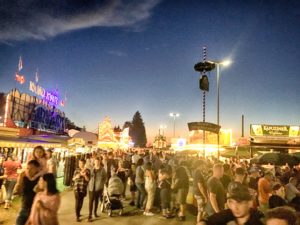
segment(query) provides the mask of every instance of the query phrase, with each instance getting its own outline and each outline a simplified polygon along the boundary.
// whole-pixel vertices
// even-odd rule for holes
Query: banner
[[[259,125],[255,125],[251,124],[250,127],[250,135],[253,136],[280,136],[295,137],[299,137],[300,135],[300,127],[298,126],[279,125],[263,125],[265,124]]]

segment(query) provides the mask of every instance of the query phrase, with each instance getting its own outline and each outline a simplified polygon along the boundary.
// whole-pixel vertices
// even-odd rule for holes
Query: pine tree
[[[137,111],[134,115],[133,117],[131,129],[130,128],[129,134],[132,138],[133,143],[134,141],[134,146],[137,147],[146,147],[147,140],[146,136],[146,132],[143,120],[139,111]]]

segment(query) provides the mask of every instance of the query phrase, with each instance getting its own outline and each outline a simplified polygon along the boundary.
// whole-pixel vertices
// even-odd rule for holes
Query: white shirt
[[[288,183],[286,186],[286,198],[288,201],[289,202],[294,198],[296,197],[297,196],[295,195],[300,193],[298,189],[291,183]]]

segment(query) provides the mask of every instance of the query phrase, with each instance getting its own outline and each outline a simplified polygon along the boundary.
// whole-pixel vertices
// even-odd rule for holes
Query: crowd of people
[[[129,199],[129,205],[136,208],[145,216],[161,215],[167,219],[175,218],[180,221],[186,221],[187,196],[192,189],[194,202],[197,208],[196,225],[250,224],[297,225],[300,208],[300,193],[298,186],[300,179],[300,166],[291,167],[287,165],[283,167],[271,166],[264,168],[258,165],[250,164],[247,160],[227,159],[222,162],[213,157],[207,158],[168,153],[162,151],[138,149],[125,152],[121,151],[98,151],[85,155],[80,158],[72,180],[72,188],[74,192],[74,203],[76,222],[82,222],[81,211],[85,197],[88,196],[88,221],[91,222],[99,216],[99,205],[104,203],[104,196],[114,196],[121,200]],[[13,194],[22,195],[22,200],[21,208],[16,220],[17,225],[59,224],[57,214],[60,204],[60,196],[56,186],[56,166],[51,154],[51,150],[45,151],[40,145],[34,149],[31,159],[27,163],[26,169],[18,173],[21,165],[9,155],[6,160],[0,159],[0,181],[4,183],[6,193],[5,208],[9,209]]]
[[[273,166],[266,169],[257,165],[250,165],[247,160],[226,160],[222,162],[214,158],[188,157],[154,150],[148,151],[140,150],[138,151],[130,151],[125,153],[120,151],[112,152],[95,152],[84,160],[80,160],[80,165],[73,177],[76,203],[76,213],[77,221],[81,221],[80,212],[84,197],[89,192],[89,214],[88,221],[93,221],[92,216],[98,217],[97,206],[102,199],[105,188],[110,189],[110,181],[118,179],[119,195],[125,198],[125,189],[127,185],[130,192],[130,205],[142,211],[144,216],[152,216],[159,213],[166,218],[176,218],[183,222],[186,218],[187,197],[191,185],[198,212],[195,220],[198,225],[207,224],[278,224],[273,221],[286,222],[281,224],[296,224],[298,211],[300,211],[300,193],[297,186],[300,178],[300,166],[292,168],[287,165],[283,168]],[[95,174],[100,174],[95,180]],[[93,202],[97,205],[93,208]]]
[[[52,156],[52,149],[45,150],[41,145],[34,148],[31,156],[26,164],[26,168],[22,168],[20,163],[13,155],[1,156],[0,159],[0,174],[1,186],[4,181],[5,193],[5,203],[4,207],[7,211],[11,207],[12,197],[13,195],[17,195],[21,196],[21,204],[19,212],[16,219],[16,225],[59,225],[57,213],[60,205],[60,196],[56,186],[56,166]]]

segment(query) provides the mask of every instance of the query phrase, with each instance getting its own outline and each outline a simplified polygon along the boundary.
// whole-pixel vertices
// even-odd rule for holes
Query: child
[[[171,177],[167,169],[166,168],[162,168],[159,173],[159,181],[160,195],[162,211],[162,216],[166,217],[167,218],[171,218],[172,216],[169,210],[170,210],[171,192]]]

